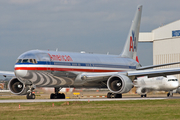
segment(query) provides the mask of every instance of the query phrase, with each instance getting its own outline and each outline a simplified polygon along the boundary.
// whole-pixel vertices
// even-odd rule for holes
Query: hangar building
[[[143,32],[139,34],[139,42],[153,42],[153,63],[154,65],[161,64],[169,63],[174,62],[180,62],[180,20],[176,20],[178,21],[173,22],[155,29],[150,32],[143,33]],[[180,64],[176,64],[178,65],[174,65],[163,67],[160,68],[179,67],[180,67]],[[176,75],[175,75],[178,79],[180,82],[180,74]]]

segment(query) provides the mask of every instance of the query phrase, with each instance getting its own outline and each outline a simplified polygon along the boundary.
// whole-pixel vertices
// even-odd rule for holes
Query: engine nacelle
[[[143,95],[147,94],[148,90],[145,88],[139,87],[141,88],[137,88],[136,92],[138,93],[136,94]]]
[[[130,78],[124,75],[118,74],[116,75],[114,75],[109,78],[107,82],[107,86],[110,91],[114,93],[126,93],[130,91],[133,87],[133,84]]]
[[[180,88],[179,86],[176,90],[177,91],[175,92],[180,94]]]
[[[13,94],[20,95],[25,95],[29,89],[30,88],[26,87],[27,86],[16,78],[12,78],[9,82],[8,87],[9,85],[9,89]]]

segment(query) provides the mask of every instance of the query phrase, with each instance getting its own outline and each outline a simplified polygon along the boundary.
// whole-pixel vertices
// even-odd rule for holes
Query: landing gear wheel
[[[173,97],[173,93],[169,93],[171,92],[167,93],[167,97]]]
[[[29,99],[35,99],[35,94],[31,93],[30,93],[26,95],[26,98]]]
[[[112,93],[108,92],[107,94],[107,98],[111,98]]]
[[[65,99],[65,94],[63,92],[61,95],[61,99]]]
[[[63,93],[59,93],[59,92],[62,88],[55,87],[55,89],[54,87],[55,93],[53,93],[50,95],[50,99],[65,99],[65,94]]]
[[[31,94],[31,99],[35,99],[35,94]]]
[[[65,99],[65,94],[64,93],[60,93],[56,94],[52,93],[50,96],[50,99]]]
[[[141,95],[141,97],[147,97],[146,93],[145,95]]]
[[[122,98],[122,94],[114,94],[114,98]]]
[[[53,92],[50,96],[50,99],[55,99],[55,94]]]

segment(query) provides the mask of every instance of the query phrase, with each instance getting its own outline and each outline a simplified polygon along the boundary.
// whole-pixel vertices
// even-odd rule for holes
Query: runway
[[[30,100],[25,99],[21,100],[23,99],[19,100],[0,100],[0,103],[26,103],[30,102],[28,103],[37,102],[59,102],[74,101],[88,101],[86,102],[91,101],[115,101],[130,100],[156,100],[169,99],[167,98],[124,98],[116,99],[114,98],[110,99],[106,98],[100,99],[101,98],[96,99],[98,98],[92,99],[92,98],[90,99],[36,99],[32,100],[28,99]]]

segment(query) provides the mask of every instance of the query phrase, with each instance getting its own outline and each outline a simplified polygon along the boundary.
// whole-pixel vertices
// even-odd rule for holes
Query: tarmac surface
[[[75,101],[109,101],[114,101],[131,100],[155,100],[172,99],[180,99],[180,94],[173,94],[173,97],[167,97],[167,95],[165,94],[148,94],[147,97],[145,97],[141,98],[140,95],[134,94],[123,94],[122,98],[105,98],[107,97],[106,95],[107,93],[103,91],[104,92],[80,92],[80,94],[76,95],[72,94],[74,93],[66,94],[66,99],[49,99],[50,94],[36,94],[36,99],[26,99],[26,96],[22,96],[4,93],[2,94],[1,92],[0,97],[0,103],[21,103],[44,102],[58,102]]]
[[[115,98],[110,98],[112,99],[106,98],[93,98],[95,99],[89,98],[91,99],[35,99],[31,100],[31,99],[26,100],[28,99],[18,100],[0,100],[0,103],[25,103],[26,101],[26,103],[30,102],[28,103],[33,102],[58,102],[73,101],[114,101],[129,100],[157,100],[166,99],[170,99],[168,98],[117,98],[119,99]]]

